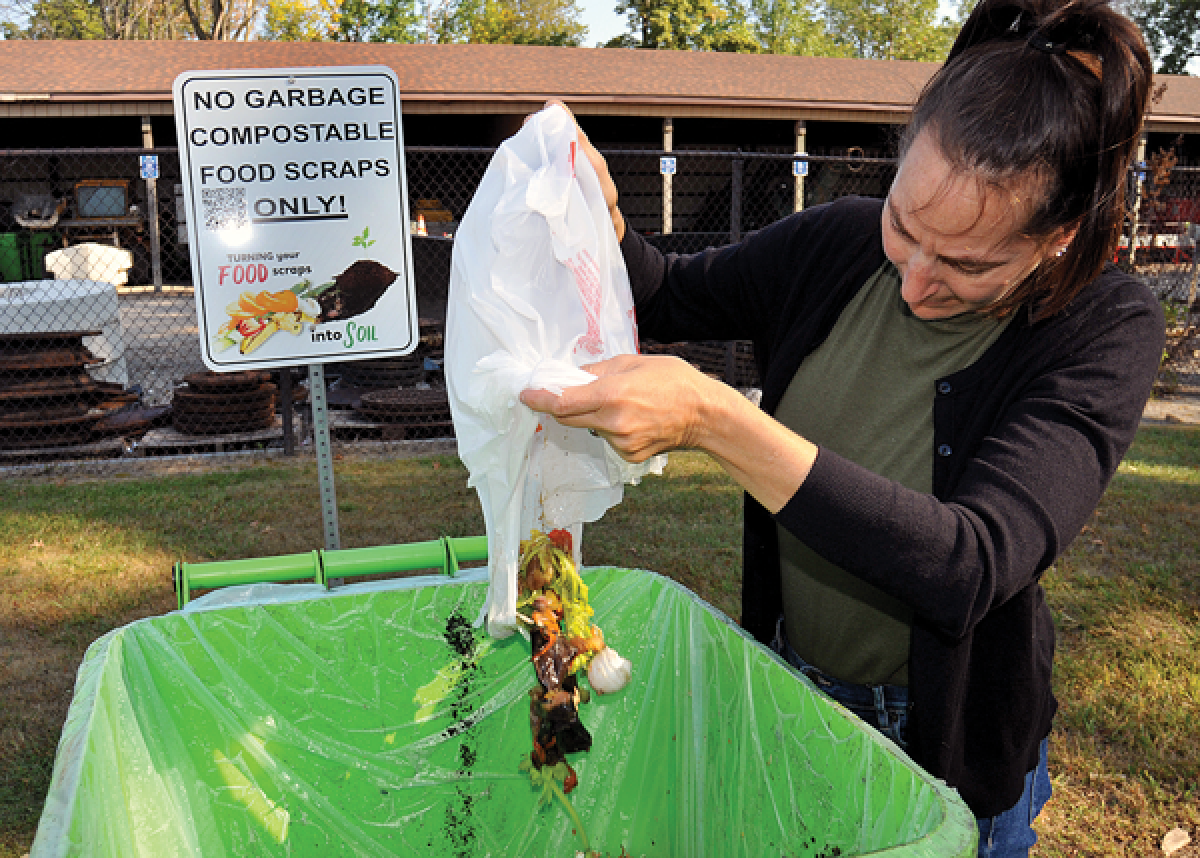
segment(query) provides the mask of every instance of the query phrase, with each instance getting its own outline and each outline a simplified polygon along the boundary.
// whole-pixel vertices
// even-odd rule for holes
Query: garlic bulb
[[[588,667],[588,680],[593,690],[600,694],[616,692],[623,688],[631,679],[632,666],[630,661],[619,655],[616,650],[609,646],[605,646],[592,659]]]
[[[322,311],[319,303],[314,298],[299,298],[298,305],[298,309],[303,314],[315,318],[319,317]]]

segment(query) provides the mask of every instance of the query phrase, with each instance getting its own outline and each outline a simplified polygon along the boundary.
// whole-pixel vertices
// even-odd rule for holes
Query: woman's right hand
[[[666,356],[623,355],[581,367],[597,377],[594,382],[564,389],[559,395],[537,389],[527,389],[519,396],[522,402],[535,411],[549,414],[564,426],[584,428],[604,437],[621,457],[630,462],[640,463],[659,453],[676,449],[703,448],[703,419],[723,390],[741,394],[707,377],[679,358]]]
[[[609,171],[605,158],[600,154],[580,127],[571,110],[561,100],[553,99],[546,102],[545,107],[556,105],[562,107],[575,122],[579,143],[597,175],[613,224],[618,242],[624,239],[625,223],[618,206],[618,191]]]
[[[561,425],[588,429],[606,440],[621,457],[630,462],[643,462],[657,453],[679,449],[698,449],[709,453],[745,489],[773,514],[782,509],[806,478],[817,456],[817,447],[777,422],[735,389],[706,376],[677,357],[626,355],[582,367],[598,377],[595,381],[554,393],[530,388],[522,392],[519,399],[532,410],[554,416]]]

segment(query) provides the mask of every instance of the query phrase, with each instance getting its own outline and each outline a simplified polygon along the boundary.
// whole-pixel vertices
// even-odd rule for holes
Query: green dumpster
[[[24,280],[24,268],[22,251],[18,233],[0,233],[0,282],[12,282]]]
[[[45,279],[47,275],[44,261],[46,254],[56,249],[60,244],[60,239],[57,233],[44,231],[28,233],[28,257],[26,261],[26,279],[35,280]]]
[[[591,751],[571,756],[579,779],[568,809],[556,795],[543,805],[520,765],[531,749],[528,690],[535,684],[528,643],[519,636],[494,642],[480,630],[463,634],[477,618],[486,592],[486,571],[355,584],[329,592],[317,584],[250,584],[204,595],[181,611],[132,623],[95,641],[81,665],[31,858],[73,855],[233,856],[268,855],[575,856],[586,844],[602,856],[681,856],[973,856],[976,836],[974,818],[955,792],[923,772],[892,744],[822,696],[716,610],[676,583],[650,572],[596,567],[583,572],[606,640],[634,663],[633,681],[619,693],[595,697],[579,710],[595,741]]]

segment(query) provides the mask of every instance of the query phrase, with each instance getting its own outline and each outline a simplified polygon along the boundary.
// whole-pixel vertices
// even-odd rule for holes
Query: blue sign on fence
[[[159,178],[159,163],[157,155],[144,155],[139,157],[140,169],[140,177],[143,179],[155,179]]]
[[[796,177],[804,177],[808,175],[809,167],[807,160],[795,159],[792,164],[792,174]]]
[[[660,172],[664,175],[675,175],[677,171],[677,159],[674,157],[660,157]]]

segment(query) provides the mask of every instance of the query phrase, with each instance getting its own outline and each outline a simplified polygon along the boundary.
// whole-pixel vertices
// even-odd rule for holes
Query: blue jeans
[[[771,647],[784,658],[791,666],[811,680],[821,691],[893,741],[903,749],[907,749],[908,703],[908,690],[906,686],[886,685],[862,685],[846,682],[831,676],[804,661],[788,642],[781,617],[777,626],[776,637]]]
[[[882,685],[863,685],[845,682],[829,675],[804,661],[788,643],[781,616],[772,648],[799,672],[807,677],[823,692],[903,748],[907,750],[908,690],[906,686]],[[1039,761],[1035,768],[1026,774],[1023,794],[1011,808],[997,816],[977,819],[979,833],[978,858],[1025,858],[1038,839],[1031,825],[1053,793],[1047,763],[1048,739],[1043,739],[1039,749]]]
[[[1048,739],[1043,739],[1039,748],[1039,761],[1035,768],[1026,774],[1022,796],[1012,808],[993,818],[977,818],[979,833],[978,855],[982,858],[1024,858],[1037,841],[1036,833],[1031,825],[1053,793],[1048,771]]]

